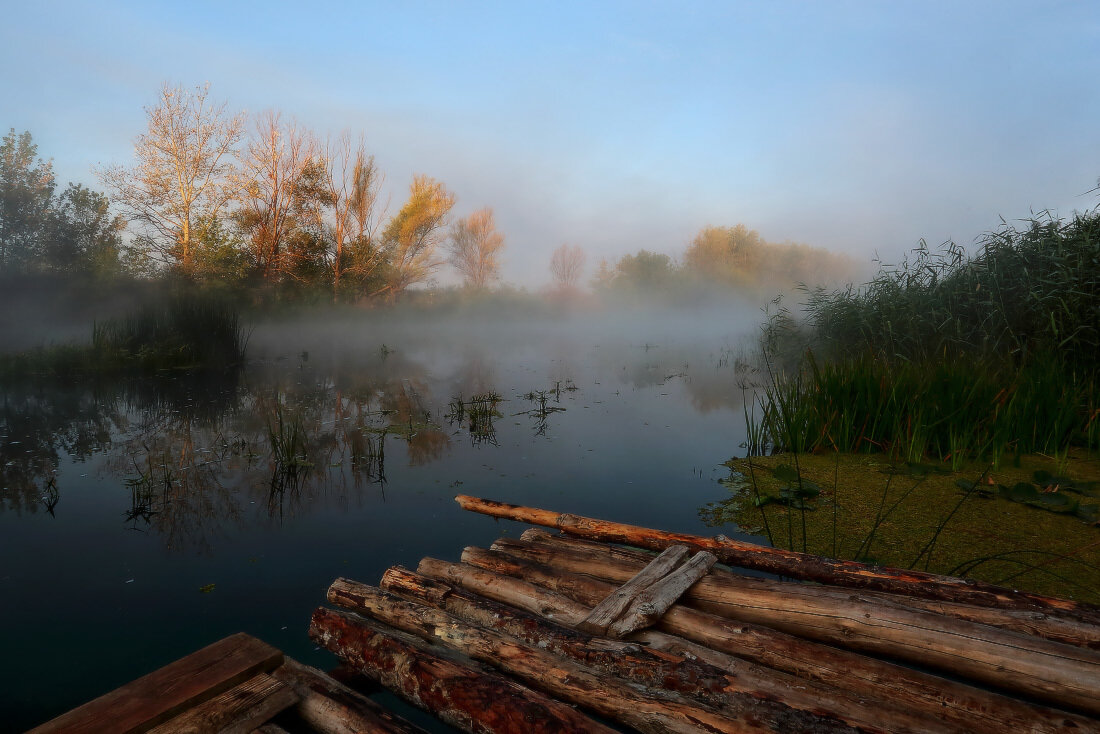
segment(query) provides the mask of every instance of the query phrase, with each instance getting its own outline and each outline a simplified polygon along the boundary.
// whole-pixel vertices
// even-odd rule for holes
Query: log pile
[[[670,732],[1100,732],[1100,608],[971,581],[831,560],[725,539],[676,534],[460,496],[464,509],[560,530],[529,529],[518,539],[500,539],[489,548],[466,548],[457,564],[425,557],[415,572],[394,566],[376,586],[337,578],[326,597],[339,611],[321,607],[313,615],[309,635],[350,667],[461,730],[473,732],[613,731]],[[768,571],[787,580],[760,579],[736,573],[738,568]]]

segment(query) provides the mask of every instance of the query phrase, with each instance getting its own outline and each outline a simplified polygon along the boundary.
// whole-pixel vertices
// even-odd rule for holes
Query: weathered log
[[[681,595],[708,572],[717,560],[714,555],[704,551],[697,554],[683,566],[670,573],[637,595],[620,617],[614,621],[608,630],[613,637],[620,638],[632,632],[652,625],[672,606]]]
[[[288,658],[281,667],[272,672],[272,676],[292,687],[300,699],[295,712],[305,723],[322,734],[425,734],[424,730],[408,722],[361,694],[320,671]]]
[[[354,615],[318,608],[313,614],[309,632],[311,639],[337,655],[347,664],[445,722],[466,732],[512,734],[559,732],[613,734],[612,730],[566,705],[469,661],[464,661],[435,645],[429,645],[417,638]]]
[[[832,559],[782,549],[767,547],[719,536],[714,538],[658,530],[459,495],[455,499],[463,509],[489,515],[558,529],[573,536],[658,550],[677,544],[714,553],[724,564],[763,571],[782,576],[831,584],[990,607],[1018,609],[1060,615],[1100,625],[1100,606],[1005,588],[979,581]]]
[[[953,602],[946,602],[861,589],[858,596],[880,604],[922,610],[969,621],[993,626],[1062,643],[1096,650],[1100,649],[1100,626],[1039,612],[997,609]],[[530,528],[519,537],[536,545],[542,543],[554,546],[586,550],[611,559],[625,559],[632,562],[647,562],[651,555],[643,551],[554,534],[542,528]],[[788,582],[747,576],[719,568],[712,568],[709,574],[686,593],[686,600],[691,604],[694,597],[704,597],[709,591],[720,595],[723,582],[729,581],[740,587],[749,582],[764,588],[778,588],[790,586]],[[840,602],[850,598],[854,592],[845,588],[816,584],[804,584],[801,593]]]
[[[728,618],[767,626],[802,637],[935,668],[1064,707],[1100,715],[1100,653],[992,627],[912,609],[881,605],[851,593],[845,598],[827,599],[810,592],[806,583],[759,583],[730,575],[719,584],[699,582],[689,591],[692,605]],[[633,575],[644,562],[592,549],[502,539],[494,547],[563,570],[618,582]]]
[[[205,734],[210,731],[228,734],[247,734],[280,712],[296,704],[300,699],[291,687],[271,676],[261,673],[149,730],[149,734]]]
[[[534,612],[520,610],[545,609],[552,593],[504,576],[498,589],[516,605],[501,604],[463,590],[456,586],[399,568],[388,569],[380,585],[390,592],[443,609],[468,623],[494,629],[574,660],[643,685],[670,689],[722,708],[744,705],[746,695],[766,705],[776,699],[794,708],[835,718],[862,731],[919,732],[943,732],[951,729],[939,718],[925,717],[859,696],[728,656],[721,658],[721,670],[710,663],[687,658],[679,653],[665,654],[632,642],[596,638],[544,620]],[[356,609],[359,583],[339,580],[329,590],[335,603]],[[585,618],[589,607],[559,596],[549,602],[559,612],[554,615],[560,622],[565,617],[578,620]],[[653,633],[656,639],[673,637],[663,633]],[[528,587],[516,592],[512,585]]]
[[[650,562],[639,572],[592,609],[589,615],[577,625],[577,629],[592,635],[602,635],[640,593],[649,586],[664,577],[683,561],[690,552],[686,546],[670,546]]]
[[[656,626],[658,630],[687,639],[717,651],[748,660],[807,679],[820,681],[837,687],[939,717],[965,729],[978,732],[1029,731],[1037,732],[1100,731],[1097,721],[1082,716],[1035,705],[869,657],[809,641],[765,627],[735,622],[678,604],[673,606]],[[485,597],[512,604],[507,595],[520,585],[535,584],[559,593],[531,598],[528,611],[566,621],[570,611],[558,605],[558,594],[586,605],[603,599],[614,586],[597,578],[564,572],[495,551],[467,547],[462,558],[464,565],[450,564],[425,559],[418,570],[424,575],[459,585]],[[524,580],[506,583],[505,575]]]
[[[377,588],[359,584],[354,591],[354,603],[357,611],[407,632],[438,642],[481,662],[490,664],[549,695],[584,707],[602,716],[650,734],[720,732],[852,731],[826,719],[812,716],[778,703],[766,707],[758,701],[749,701],[739,710],[728,708],[721,711],[668,690],[648,688],[605,675],[534,645],[524,643],[506,634],[468,624],[441,610],[411,602]],[[329,601],[340,599],[340,589],[332,589]]]

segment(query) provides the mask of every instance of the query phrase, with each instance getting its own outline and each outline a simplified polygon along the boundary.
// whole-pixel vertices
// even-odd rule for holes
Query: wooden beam
[[[704,551],[697,554],[689,561],[639,593],[624,612],[614,621],[608,630],[613,637],[621,638],[632,632],[650,626],[660,619],[682,594],[707,573],[717,560],[713,554]]]
[[[30,734],[52,734],[59,731],[68,734],[127,734],[146,731],[187,709],[216,696],[258,674],[271,671],[283,662],[283,653],[257,639],[243,633],[238,633],[210,645],[66,713],[32,730]]]
[[[723,536],[713,538],[665,531],[459,495],[455,499],[463,509],[489,515],[558,529],[567,534],[588,539],[658,550],[677,544],[714,553],[724,564],[768,572],[781,576],[838,585],[983,606],[1027,610],[1061,615],[1100,625],[1100,607],[1080,602],[1044,596],[997,586],[979,581],[832,559],[730,539]]]
[[[617,618],[624,613],[634,599],[646,588],[662,578],[681,564],[691,551],[685,546],[670,546],[650,562],[639,572],[592,609],[587,618],[577,625],[577,630],[594,635],[603,635]]]
[[[245,682],[194,707],[151,729],[149,734],[209,734],[214,731],[220,734],[247,734],[282,711],[295,705],[300,699],[291,687],[267,674],[259,674]]]

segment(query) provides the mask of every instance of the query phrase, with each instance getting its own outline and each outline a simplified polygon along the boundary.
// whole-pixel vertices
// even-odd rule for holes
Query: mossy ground
[[[816,509],[803,510],[773,503],[760,508],[752,502],[758,494],[778,495],[784,483],[773,476],[773,470],[782,464],[795,468],[796,458],[790,454],[730,460],[731,477],[723,482],[733,493],[730,498],[707,506],[701,512],[709,525],[735,524],[744,531],[769,535],[772,545],[838,558],[856,558],[890,566],[966,576],[1044,594],[1100,603],[1100,527],[1071,515],[1055,513],[995,496],[995,492],[964,492],[957,480],[981,481],[989,489],[1033,481],[1035,471],[1043,470],[1079,481],[1100,481],[1100,458],[1072,454],[1061,463],[1042,456],[1023,456],[1017,467],[1010,458],[993,468],[975,463],[953,472],[947,464],[915,474],[884,456],[867,454],[799,455],[796,464],[802,478],[820,485],[821,493],[806,503]],[[1100,499],[1084,497],[1082,503],[1100,504]],[[868,543],[880,513],[884,516]]]

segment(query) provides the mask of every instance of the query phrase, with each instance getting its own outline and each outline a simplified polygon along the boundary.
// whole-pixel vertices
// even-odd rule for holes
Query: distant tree
[[[550,267],[551,274],[557,287],[564,290],[575,288],[583,273],[586,257],[584,251],[578,246],[573,246],[566,244],[562,244],[551,254]]]
[[[374,157],[367,154],[363,137],[354,144],[346,131],[328,146],[323,184],[327,201],[327,209],[324,219],[328,246],[327,259],[335,300],[340,297],[341,292],[353,292],[371,288],[385,260],[385,252],[378,241],[379,209],[379,191],[383,178],[376,166]]]
[[[444,236],[441,230],[445,227],[447,218],[456,198],[442,183],[423,175],[417,175],[411,184],[409,198],[387,226],[381,237],[387,258],[388,276],[385,290],[392,299],[412,285],[426,279],[443,263],[436,255],[436,248]]]
[[[463,276],[467,286],[481,290],[500,278],[500,264],[499,255],[504,247],[504,235],[496,230],[492,209],[486,207],[456,222],[453,227],[449,244],[450,262]]]
[[[758,233],[741,224],[731,227],[717,227],[709,226],[700,231],[686,251],[684,257],[685,267],[702,278],[732,285],[743,285],[749,282],[757,269],[761,249],[766,245]]]
[[[82,273],[101,278],[117,274],[121,268],[122,238],[125,222],[122,217],[111,213],[108,198],[103,194],[76,184],[71,184],[57,197],[49,213],[48,224],[42,246],[41,267],[46,270],[73,274]]]
[[[37,147],[28,131],[17,135],[13,127],[0,141],[0,273],[24,270],[32,265],[39,254],[43,232],[47,223],[55,186],[52,164],[37,157]]]
[[[236,193],[232,156],[242,133],[243,115],[230,115],[224,104],[213,104],[208,101],[209,84],[186,91],[182,86],[172,87],[166,83],[162,87],[157,107],[146,108],[148,130],[135,141],[136,165],[132,168],[113,166],[100,170],[100,175],[132,222],[140,225],[133,243],[152,259],[175,267],[189,275],[193,269],[196,244],[194,228],[197,220],[219,216]]]
[[[287,271],[286,248],[291,234],[299,224],[294,217],[303,211],[303,197],[317,193],[309,188],[306,180],[307,168],[318,163],[316,145],[311,134],[292,123],[283,123],[280,113],[270,110],[258,115],[244,152],[240,183],[240,205],[235,215],[239,225],[247,237],[253,267],[262,280],[274,282]]]
[[[634,255],[625,255],[617,262],[615,285],[641,290],[648,290],[667,287],[672,283],[676,270],[670,257],[666,254],[652,252],[643,249]]]

